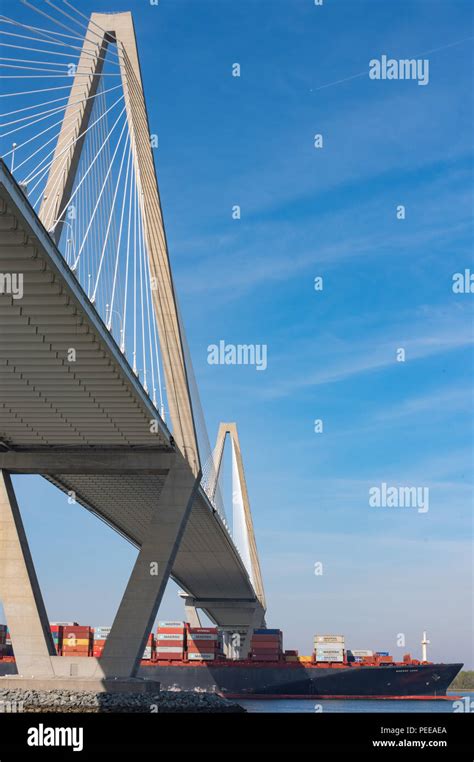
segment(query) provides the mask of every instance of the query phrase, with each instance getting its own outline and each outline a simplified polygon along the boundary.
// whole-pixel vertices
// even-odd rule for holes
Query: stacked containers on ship
[[[255,629],[251,639],[251,659],[255,661],[266,661],[271,662],[280,661],[283,656],[283,644],[282,631],[278,629]]]
[[[389,664],[393,662],[393,657],[386,651],[381,651],[383,652],[378,651],[375,655],[375,660],[377,664]]]
[[[219,653],[218,640],[218,627],[192,627],[188,624],[186,628],[187,654],[187,661],[214,661]]]
[[[155,657],[157,661],[176,660],[184,660],[185,646],[186,630],[183,622],[177,621],[159,621],[157,630],[156,639]]]
[[[62,656],[82,656],[86,657],[92,655],[93,651],[93,632],[90,626],[68,625],[63,627]]]
[[[103,650],[107,639],[109,635],[111,630],[111,626],[99,626],[94,628],[93,655],[94,657],[99,658],[102,656]]]
[[[314,661],[318,663],[344,663],[344,653],[345,641],[344,636],[336,635],[315,635],[314,640]]]
[[[347,661],[349,662],[362,663],[368,660],[373,661],[373,651],[368,649],[353,649],[346,651]]]
[[[55,624],[50,624],[50,629],[55,647],[56,653],[60,656],[62,652],[63,630],[63,626]]]

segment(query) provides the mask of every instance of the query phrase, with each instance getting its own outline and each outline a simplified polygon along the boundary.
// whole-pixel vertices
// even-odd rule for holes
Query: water
[[[404,713],[453,713],[453,702],[449,700],[326,700],[309,699],[303,700],[273,699],[271,700],[239,700],[238,702],[250,713],[313,713],[317,711],[324,713],[346,713],[350,712],[373,713],[385,713],[389,712]],[[448,691],[448,695],[455,697],[466,695],[466,691]]]

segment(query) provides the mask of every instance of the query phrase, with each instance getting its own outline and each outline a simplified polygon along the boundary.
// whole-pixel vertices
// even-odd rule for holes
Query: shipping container
[[[214,634],[210,632],[204,633],[201,632],[199,633],[192,632],[188,630],[187,635],[187,641],[190,642],[203,641],[210,642],[214,641],[217,642],[218,638],[217,633]]]
[[[57,621],[49,623],[52,625],[76,627],[79,626],[77,622],[70,622]]]
[[[337,643],[344,644],[345,640],[344,636],[338,635],[314,635],[314,644],[326,644]]]
[[[156,637],[158,639],[164,641],[171,641],[184,642],[185,637],[184,633],[170,633],[158,631]]]
[[[210,661],[215,659],[215,653],[211,652],[202,652],[200,653],[188,653],[187,656],[188,660],[193,661]]]
[[[343,654],[335,655],[330,655],[324,654],[326,655],[315,654],[315,662],[328,663],[343,663],[344,661]]]
[[[182,654],[182,650],[176,647],[172,646],[157,646],[156,651],[160,653],[172,653],[181,652]]]
[[[158,628],[183,628],[184,630],[185,623],[181,621],[158,621]]]
[[[251,650],[255,653],[275,653],[279,654],[284,652],[277,646],[265,646],[262,648],[251,648]]]
[[[279,654],[272,655],[262,654],[251,654],[251,661],[273,662],[277,662],[281,661],[283,657]]]
[[[202,641],[196,644],[188,642],[187,647],[187,651],[199,652],[212,651],[216,651],[217,649],[215,642],[211,641]]]

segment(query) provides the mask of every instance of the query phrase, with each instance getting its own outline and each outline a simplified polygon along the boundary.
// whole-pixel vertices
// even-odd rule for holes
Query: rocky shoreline
[[[163,691],[155,694],[109,693],[82,692],[66,690],[53,690],[47,691],[12,689],[0,690],[0,713],[18,713],[23,712],[44,713],[48,712],[73,713],[246,713],[244,709],[237,703],[210,693],[177,691]]]

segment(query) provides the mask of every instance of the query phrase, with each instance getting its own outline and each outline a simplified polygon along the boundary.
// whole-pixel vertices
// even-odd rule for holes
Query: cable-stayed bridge
[[[153,156],[154,137],[150,132],[133,22],[130,13],[84,15],[68,1],[21,2],[30,12],[28,22],[0,15],[1,70],[0,175],[0,590],[20,674],[48,677],[70,675],[103,677],[135,675],[169,576],[183,587],[187,618],[197,624],[200,608],[217,624],[245,634],[243,652],[247,651],[251,629],[264,623],[265,599],[236,424],[221,424],[215,448],[211,450],[173,281]],[[11,481],[10,474],[40,474],[107,523],[140,550],[101,659],[56,658],[43,601]],[[231,440],[233,469],[233,529],[226,518],[220,480],[225,440]]]

